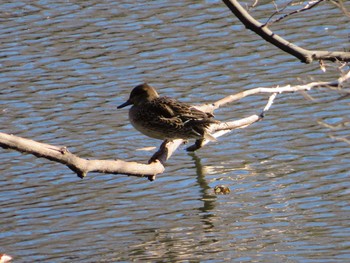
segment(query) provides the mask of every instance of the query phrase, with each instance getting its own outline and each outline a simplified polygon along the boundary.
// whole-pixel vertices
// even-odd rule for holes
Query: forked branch
[[[119,174],[138,176],[143,176],[153,181],[156,175],[164,172],[166,162],[183,142],[183,140],[166,141],[162,143],[158,151],[152,156],[147,164],[132,162],[121,160],[90,160],[79,157],[69,151],[67,147],[57,146],[52,145],[0,132],[0,147],[7,149],[12,149],[21,152],[32,154],[38,157],[43,158],[66,165],[81,178],[85,177],[89,172]],[[328,88],[340,87],[346,81],[350,78],[350,71],[345,75],[334,82],[314,82],[304,85],[292,86],[288,85],[283,87],[269,88],[262,87],[245,91],[226,97],[211,104],[202,105],[195,107],[208,112],[212,112],[220,107],[232,102],[254,94],[269,93],[271,94],[264,109],[260,113],[238,120],[219,123],[210,126],[213,136],[217,138],[235,129],[244,128],[256,122],[261,120],[272,105],[277,94],[288,92],[303,91],[321,87]],[[209,142],[205,141],[199,146],[202,147]],[[193,149],[197,149],[199,145],[191,146]]]
[[[223,0],[223,1],[231,11],[245,26],[247,28],[251,30],[260,36],[268,42],[274,45],[287,53],[291,54],[299,59],[304,63],[310,63],[316,60],[322,60],[337,61],[350,62],[350,52],[332,51],[326,51],[308,50],[298,46],[290,42],[278,35],[273,32],[265,25],[259,22],[255,19],[241,6],[237,0]]]

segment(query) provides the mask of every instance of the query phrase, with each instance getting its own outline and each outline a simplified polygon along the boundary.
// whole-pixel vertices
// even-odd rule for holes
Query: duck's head
[[[119,109],[129,105],[134,105],[136,106],[152,100],[158,98],[159,96],[155,89],[146,83],[137,86],[131,91],[129,99],[124,103],[117,107]]]

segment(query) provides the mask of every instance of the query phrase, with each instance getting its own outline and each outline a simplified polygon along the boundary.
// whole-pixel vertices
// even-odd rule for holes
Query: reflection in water
[[[200,186],[201,190],[202,197],[201,200],[203,200],[203,207],[199,210],[202,212],[210,212],[215,206],[215,199],[216,201],[215,195],[212,194],[210,190],[211,188],[208,183],[205,177],[205,169],[201,163],[201,159],[199,158],[195,152],[193,153],[188,153],[189,156],[191,156],[196,168],[197,180],[198,185]]]
[[[189,156],[192,156],[192,160],[194,161],[196,169],[197,181],[200,188],[201,198],[202,203],[203,201],[203,206],[198,208],[200,217],[203,224],[203,228],[206,232],[210,232],[215,231],[214,226],[213,220],[215,220],[216,215],[210,212],[215,208],[216,196],[212,193],[211,188],[208,183],[205,177],[206,174],[203,167],[200,159],[195,152],[193,153],[188,153]]]

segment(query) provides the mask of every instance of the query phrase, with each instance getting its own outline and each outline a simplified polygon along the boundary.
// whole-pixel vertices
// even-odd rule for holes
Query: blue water
[[[90,174],[82,180],[66,167],[46,160],[0,148],[0,221],[0,252],[12,255],[15,262],[336,262],[350,261],[349,186],[349,145],[343,139],[348,137],[349,98],[328,90],[308,91],[314,100],[308,100],[300,93],[279,95],[264,120],[244,129],[237,130],[193,154],[187,153],[182,146],[167,163],[166,171],[154,181],[122,175]],[[328,63],[324,74],[317,63],[306,65],[268,44],[251,32],[246,30],[221,1],[151,1],[144,3],[125,1],[93,1],[61,2],[44,1],[1,3],[0,49],[0,131],[56,145],[65,145],[72,152],[84,158],[133,160],[145,163],[153,153],[136,150],[148,146],[158,147],[161,142],[141,135],[129,125],[126,108],[118,111],[115,107],[126,100],[132,87],[146,81],[155,86],[161,94],[195,104],[210,102],[249,88],[305,83],[317,80],[332,81],[340,76],[336,64]],[[324,3],[314,9],[272,26],[273,30],[305,48],[340,50],[349,47],[347,19],[335,6]],[[266,101],[267,95],[247,97],[216,112],[216,117],[221,120],[239,119],[260,112]],[[264,4],[251,13],[262,21],[266,20],[274,9],[273,5]],[[213,188],[222,183],[231,189],[230,195],[215,195]]]

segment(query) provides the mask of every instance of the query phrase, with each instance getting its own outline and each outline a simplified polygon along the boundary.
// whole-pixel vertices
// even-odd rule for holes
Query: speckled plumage
[[[129,119],[132,125],[140,132],[150,137],[163,140],[182,139],[205,139],[214,140],[214,139],[207,130],[208,126],[213,123],[218,123],[218,121],[214,120],[212,113],[206,113],[197,109],[190,105],[168,97],[159,97],[159,96],[155,89],[147,84],[142,84],[135,87],[132,91],[128,100],[117,108],[121,108],[129,105],[133,105],[129,111]]]

